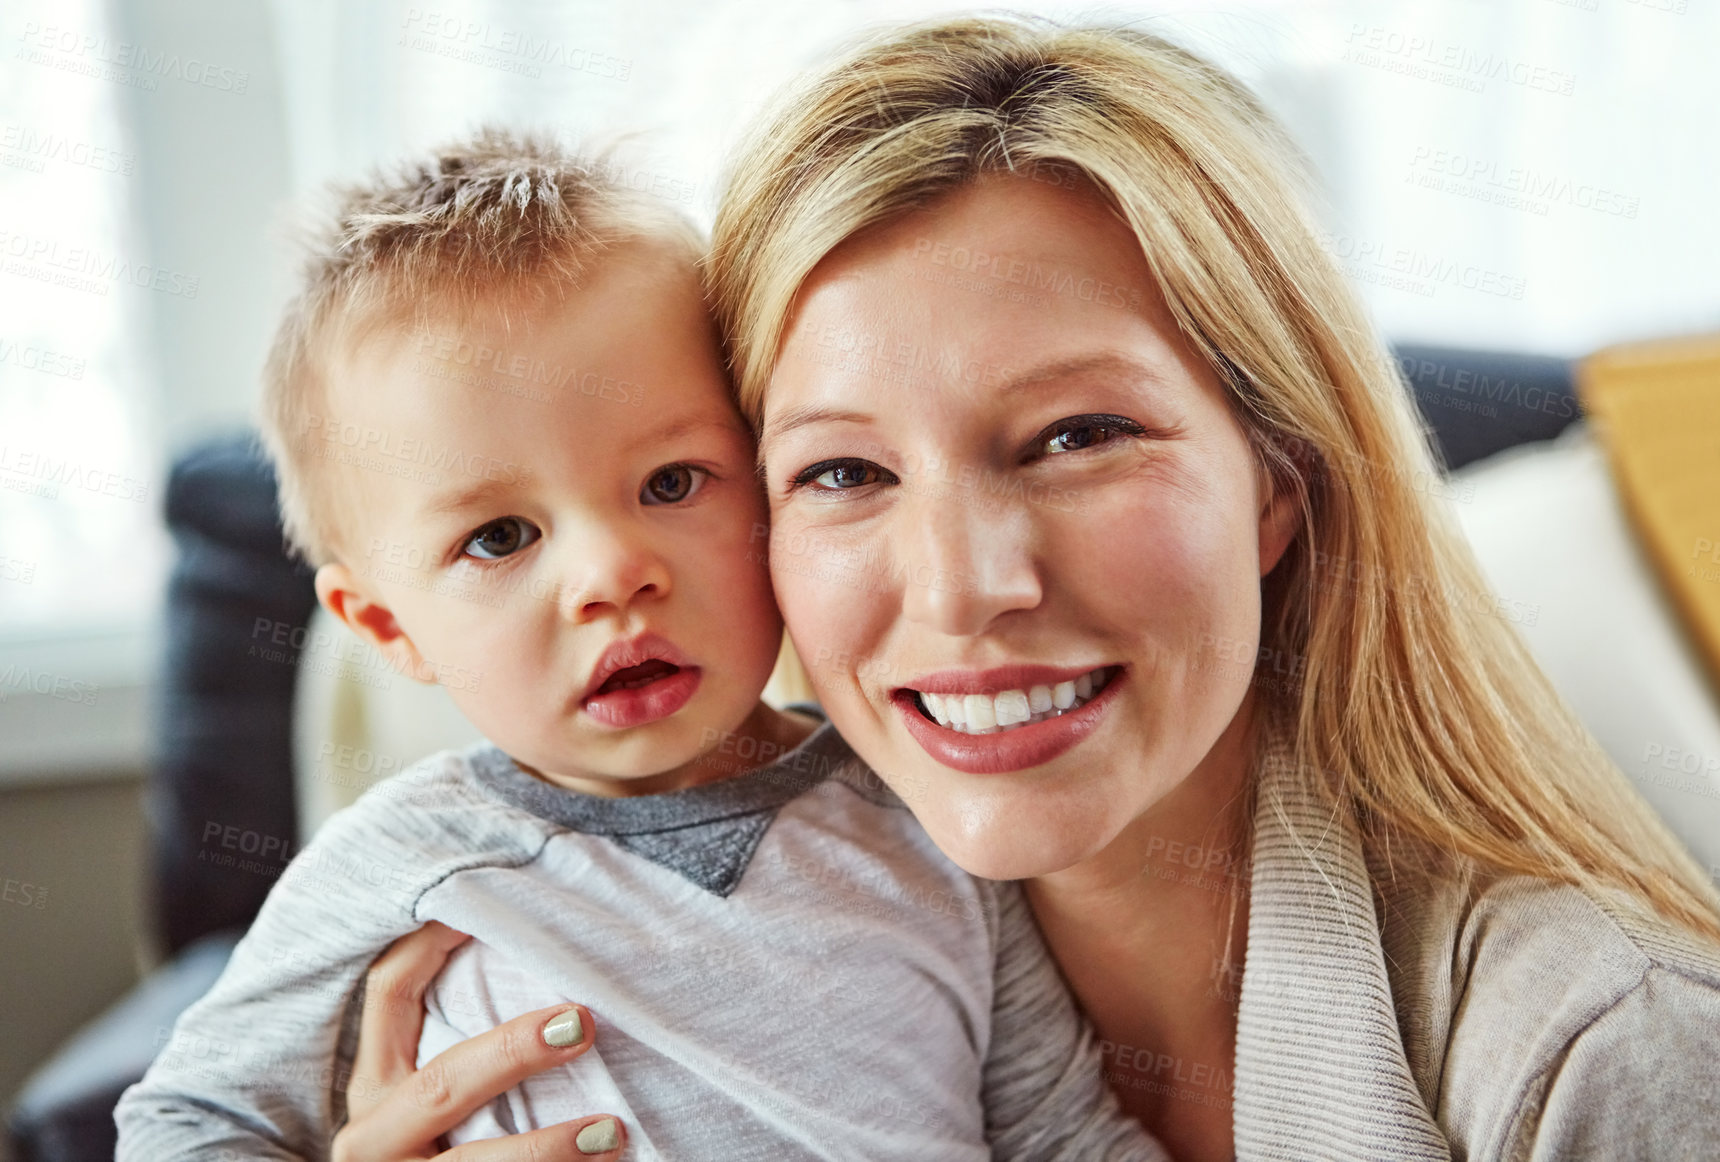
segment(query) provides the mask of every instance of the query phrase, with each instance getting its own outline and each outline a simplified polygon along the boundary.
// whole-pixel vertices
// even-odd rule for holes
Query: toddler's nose
[[[562,615],[577,624],[617,613],[627,613],[638,601],[667,596],[670,589],[669,572],[661,557],[645,545],[614,536],[602,538],[583,553],[568,584],[562,588]]]

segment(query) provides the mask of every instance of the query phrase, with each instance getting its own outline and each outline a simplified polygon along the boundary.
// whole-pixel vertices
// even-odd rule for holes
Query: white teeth
[[[1098,669],[1053,686],[1037,685],[1026,690],[1016,689],[998,692],[994,695],[972,694],[965,695],[918,692],[918,697],[927,714],[942,726],[967,734],[988,734],[1038,722],[1064,713],[1083,704],[1105,688],[1110,674],[1106,669]]]
[[[996,723],[1000,726],[1009,726],[1027,722],[1031,714],[1027,692],[1012,690],[999,693],[993,699]]]
[[[964,713],[968,726],[975,731],[988,729],[997,725],[997,717],[993,698],[978,694],[971,694],[964,697]]]

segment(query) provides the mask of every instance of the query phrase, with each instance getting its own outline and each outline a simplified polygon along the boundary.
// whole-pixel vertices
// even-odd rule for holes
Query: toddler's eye
[[[704,470],[687,465],[669,465],[658,469],[647,479],[640,493],[640,502],[647,505],[663,505],[680,503],[695,494],[703,485],[710,474]]]
[[[541,531],[530,522],[518,517],[505,517],[482,526],[473,533],[463,547],[463,555],[482,560],[500,559],[516,553],[541,537]]]

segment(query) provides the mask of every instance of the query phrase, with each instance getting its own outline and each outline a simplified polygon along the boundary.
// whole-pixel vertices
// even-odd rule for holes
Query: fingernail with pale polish
[[[576,1136],[575,1145],[583,1154],[594,1154],[611,1151],[619,1148],[621,1144],[618,1121],[611,1117],[590,1124],[582,1128]]]
[[[544,1039],[547,1044],[554,1047],[569,1047],[580,1043],[585,1035],[579,1010],[573,1009],[555,1017],[544,1026],[542,1033]]]

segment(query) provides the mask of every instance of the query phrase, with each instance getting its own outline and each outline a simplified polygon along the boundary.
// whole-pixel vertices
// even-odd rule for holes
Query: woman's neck
[[[1228,1162],[1233,1157],[1232,1104],[1237,1002],[1245,953],[1248,916],[1245,804],[1251,752],[1248,702],[1208,755],[1178,788],[1135,821],[1100,853],[1070,868],[1028,882],[1027,894],[1047,943],[1101,1039],[1106,1078],[1127,1110],[1160,1139],[1180,1162]]]

